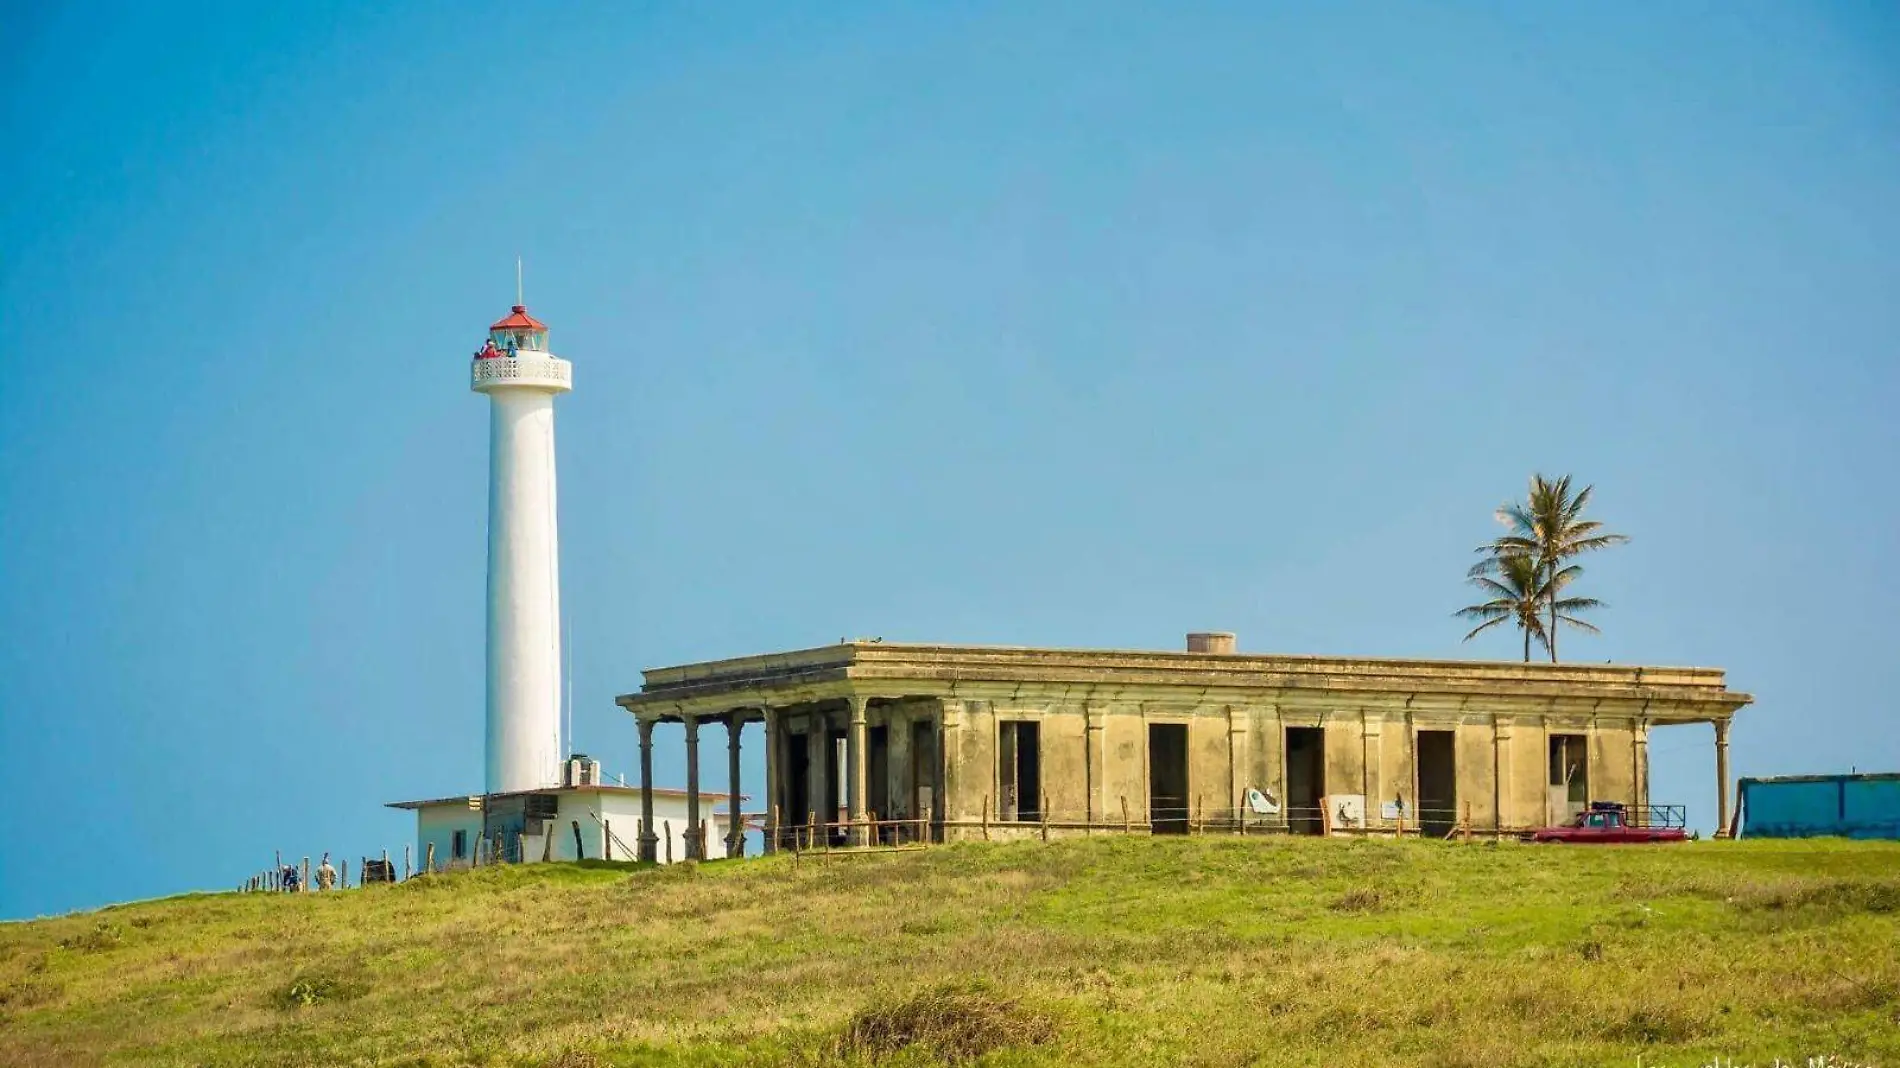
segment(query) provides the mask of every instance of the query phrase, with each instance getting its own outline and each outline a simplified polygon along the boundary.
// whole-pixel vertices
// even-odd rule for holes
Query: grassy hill
[[[0,1065],[525,1065],[931,1063],[1138,1065],[1636,1065],[1703,1065],[1718,1057],[1763,1064],[1825,1055],[1853,1062],[1900,1065],[1900,846],[1876,843],[1754,842],[1620,848],[1207,838],[975,845],[796,864],[790,857],[657,869],[601,865],[500,868],[328,895],[198,895],[0,927]]]

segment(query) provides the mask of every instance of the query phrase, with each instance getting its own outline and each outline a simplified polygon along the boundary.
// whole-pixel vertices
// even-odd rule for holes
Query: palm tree
[[[1626,536],[1605,531],[1600,522],[1581,518],[1595,487],[1587,486],[1573,495],[1571,475],[1553,481],[1534,473],[1530,482],[1527,502],[1505,504],[1495,514],[1510,531],[1476,550],[1487,557],[1469,571],[1472,578],[1501,573],[1507,561],[1525,559],[1535,563],[1547,618],[1544,641],[1553,663],[1557,661],[1556,635],[1560,622],[1595,634],[1597,629],[1567,613],[1602,607],[1601,602],[1586,598],[1559,599],[1559,592],[1582,574],[1582,567],[1567,562],[1576,555],[1629,541]]]
[[[1524,662],[1530,662],[1532,639],[1547,648],[1549,644],[1541,613],[1546,599],[1542,580],[1534,560],[1527,555],[1499,557],[1494,562],[1495,576],[1474,572],[1469,578],[1470,583],[1492,596],[1491,600],[1465,607],[1454,614],[1458,617],[1483,620],[1466,635],[1464,640],[1468,641],[1483,631],[1508,621],[1514,623],[1524,634]]]

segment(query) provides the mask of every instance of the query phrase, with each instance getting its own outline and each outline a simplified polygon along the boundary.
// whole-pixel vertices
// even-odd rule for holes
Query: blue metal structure
[[[1740,837],[1764,837],[1773,838],[1835,836],[1861,839],[1900,839],[1900,773],[1743,778],[1738,782]]]

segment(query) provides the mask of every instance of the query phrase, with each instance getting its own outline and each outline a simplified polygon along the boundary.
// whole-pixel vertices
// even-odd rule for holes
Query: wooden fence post
[[[552,861],[552,844],[557,836],[550,821],[543,824],[543,852],[542,859],[543,863]]]
[[[308,892],[309,888],[310,864],[309,856],[305,856],[302,861],[299,888],[299,892]]]
[[[404,860],[403,877],[405,881],[412,877],[411,852],[411,845],[405,844],[403,852]]]
[[[427,844],[425,855],[425,869],[428,874],[434,874],[435,870],[435,845],[433,841]]]
[[[1204,797],[1198,794],[1196,798],[1195,825],[1193,831],[1197,834],[1203,832],[1205,824],[1204,813]]]
[[[1470,813],[1470,804],[1468,800],[1464,805],[1463,817],[1461,823],[1462,833],[1462,837],[1465,842],[1469,842],[1471,834]]]
[[[576,859],[581,860],[585,859],[583,839],[579,824],[577,819],[570,821],[576,846]]]
[[[665,862],[669,865],[673,863],[673,849],[672,844],[673,840],[670,827],[670,820],[663,820],[663,827],[664,829],[663,838],[665,845]]]
[[[611,830],[611,822],[603,819],[603,859],[613,861],[613,836]]]
[[[990,810],[989,795],[985,794],[983,800],[981,814],[981,827],[982,839],[987,842],[990,839],[989,830],[989,814]]]
[[[1049,839],[1049,795],[1045,792],[1042,797],[1042,807],[1039,813],[1041,838],[1046,843]]]
[[[1132,833],[1132,826],[1126,796],[1120,794],[1120,803],[1123,820],[1123,829],[1125,834]]]

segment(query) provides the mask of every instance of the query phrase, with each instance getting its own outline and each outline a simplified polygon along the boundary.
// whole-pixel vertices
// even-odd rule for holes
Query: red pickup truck
[[[1596,802],[1587,810],[1578,814],[1568,825],[1539,829],[1526,836],[1532,842],[1609,844],[1685,841],[1687,835],[1681,827],[1665,826],[1635,826],[1628,821],[1625,807],[1619,804]]]

